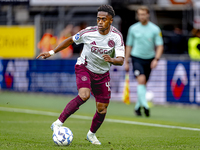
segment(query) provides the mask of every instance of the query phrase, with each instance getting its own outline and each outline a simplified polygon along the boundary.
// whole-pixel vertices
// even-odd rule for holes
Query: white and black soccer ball
[[[53,135],[52,137],[55,144],[61,146],[66,146],[70,144],[72,142],[73,138],[73,134],[71,130],[68,128],[63,126],[61,127],[60,127],[54,130]]]

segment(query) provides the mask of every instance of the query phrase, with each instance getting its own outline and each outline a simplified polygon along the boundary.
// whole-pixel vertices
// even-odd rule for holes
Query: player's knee
[[[107,108],[98,110],[97,109],[98,113],[102,114],[106,114],[107,112]]]
[[[88,100],[90,97],[90,89],[86,88],[80,88],[79,91],[79,93],[78,93],[81,99],[84,101]]]
[[[139,75],[137,78],[138,83],[141,84],[146,84],[146,79],[145,75]]]
[[[88,100],[90,97],[90,93],[86,92],[82,93],[79,93],[80,98],[84,101]]]
[[[99,104],[101,105],[97,105],[97,109],[98,113],[102,114],[106,114],[107,113],[107,109],[108,105],[103,105]]]
[[[146,83],[146,81],[139,81],[138,84],[140,84],[145,85]]]

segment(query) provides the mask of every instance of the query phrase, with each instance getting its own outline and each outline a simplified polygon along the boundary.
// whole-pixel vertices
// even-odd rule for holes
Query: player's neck
[[[110,31],[110,25],[107,29],[103,30],[98,30],[98,32],[102,35],[107,35]]]
[[[147,21],[141,22],[142,25],[147,25],[149,21],[148,19]]]

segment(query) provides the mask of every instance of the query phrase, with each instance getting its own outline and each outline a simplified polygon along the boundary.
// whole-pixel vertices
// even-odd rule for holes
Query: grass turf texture
[[[83,149],[87,150],[94,149],[107,150],[124,149],[149,150],[154,149],[159,150],[161,149],[166,150],[171,149],[184,150],[182,149],[195,150],[200,149],[200,131],[195,131],[176,129],[155,127],[107,122],[105,121],[96,134],[102,144],[101,146],[93,145],[86,140],[86,136],[91,124],[91,120],[70,118],[63,124],[72,130],[74,137],[72,144],[66,147],[59,147],[54,144],[52,138],[52,132],[50,128],[51,123],[56,120],[58,116],[50,116],[12,112],[0,111],[1,126],[0,129],[0,149],[5,150],[17,149],[21,150],[30,149],[36,150],[40,149],[42,150],[46,149],[50,150],[75,149]],[[134,104],[128,105],[118,102],[111,102],[109,106],[106,118],[112,119],[116,119],[159,124],[188,127],[200,128],[199,109],[190,107],[164,106],[154,106],[151,110],[151,118],[141,117],[136,117],[133,113]],[[34,94],[17,93],[7,92],[2,92],[0,95],[0,107],[18,108],[54,112],[61,113],[67,103],[71,98],[69,97],[56,95]],[[74,115],[93,116],[95,112],[95,101],[91,99],[82,106]]]

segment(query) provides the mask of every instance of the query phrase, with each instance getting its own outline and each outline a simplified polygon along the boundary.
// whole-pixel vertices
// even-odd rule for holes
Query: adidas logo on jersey
[[[96,42],[94,41],[89,44],[93,45],[96,45]]]

